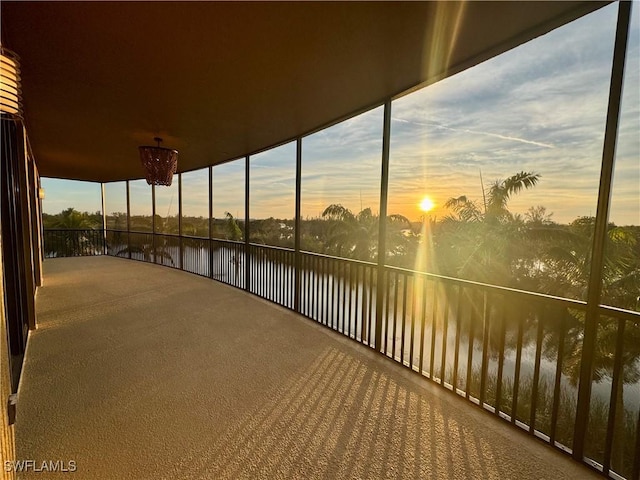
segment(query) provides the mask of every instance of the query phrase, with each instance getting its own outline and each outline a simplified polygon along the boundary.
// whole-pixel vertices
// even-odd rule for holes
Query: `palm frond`
[[[492,183],[488,192],[488,203],[487,213],[495,218],[499,218],[508,214],[507,203],[511,196],[518,193],[524,189],[528,189],[536,185],[540,178],[539,174],[531,172],[525,172],[523,171],[502,180],[497,180]]]
[[[402,215],[398,214],[391,214],[393,215],[388,215],[387,220],[392,224],[398,225],[401,226],[411,227],[411,223],[408,219],[408,218]]]
[[[349,209],[345,207],[340,204],[331,204],[323,210],[322,216],[330,220],[345,221],[351,222],[357,220],[353,213]]]

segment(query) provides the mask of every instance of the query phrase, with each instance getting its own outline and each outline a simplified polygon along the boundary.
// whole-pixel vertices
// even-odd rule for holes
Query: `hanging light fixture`
[[[0,46],[0,112],[11,115],[13,117],[22,118],[21,90],[20,81],[20,68],[19,59],[17,55],[4,47]]]
[[[157,142],[157,146],[140,146],[139,150],[141,162],[145,170],[145,174],[146,180],[149,185],[161,185],[170,186],[172,182],[172,178],[177,169],[178,151],[174,149],[165,148],[160,146],[162,138],[156,137],[153,139]]]

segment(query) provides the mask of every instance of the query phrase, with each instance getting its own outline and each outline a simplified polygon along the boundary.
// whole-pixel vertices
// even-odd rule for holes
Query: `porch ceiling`
[[[154,136],[163,136],[165,145],[180,150],[179,171],[186,171],[230,160],[291,139],[375,105],[414,86],[432,82],[472,66],[598,8],[609,2],[347,2],[316,3],[152,2],[17,2],[2,0],[2,44],[20,55],[26,122],[33,151],[42,175],[83,180],[108,181],[142,177],[136,146],[151,143]]]

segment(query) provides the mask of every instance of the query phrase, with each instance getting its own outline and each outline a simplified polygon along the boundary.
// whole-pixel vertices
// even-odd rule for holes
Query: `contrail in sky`
[[[435,123],[426,123],[411,121],[393,117],[393,120],[404,123],[410,123],[425,126],[434,127],[451,131],[460,132],[477,135],[489,136],[506,140],[514,141],[522,143],[534,145],[546,148],[555,148],[555,146],[550,144],[509,136],[494,133],[453,128]]]

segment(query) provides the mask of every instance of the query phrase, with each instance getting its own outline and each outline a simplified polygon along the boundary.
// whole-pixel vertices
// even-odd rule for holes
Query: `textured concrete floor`
[[[230,287],[197,276],[154,265],[106,257],[52,259],[45,262],[46,285],[37,294],[39,329],[31,334],[20,389],[16,429],[17,453],[19,459],[76,461],[75,474],[31,474],[20,478],[137,479],[397,478],[410,479],[572,479],[599,478],[583,466],[435,386],[363,347],[292,313]]]

